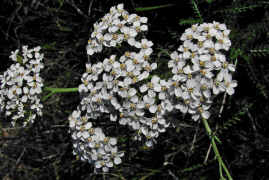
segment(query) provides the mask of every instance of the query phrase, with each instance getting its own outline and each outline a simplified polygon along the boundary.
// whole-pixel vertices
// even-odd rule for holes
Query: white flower
[[[230,95],[234,94],[234,89],[237,85],[237,82],[234,80],[232,80],[232,77],[229,73],[228,75],[224,77],[224,81],[221,85],[223,89],[224,88],[226,92]]]
[[[17,56],[19,52],[19,51],[17,48],[15,51],[11,51],[11,55],[8,57],[10,58],[14,61],[17,62]]]
[[[27,45],[22,47],[22,53],[18,50],[12,52],[10,58],[17,63],[11,65],[4,74],[3,76],[0,76],[0,92],[1,94],[0,99],[1,107],[0,109],[5,111],[6,116],[13,116],[10,118],[14,121],[10,122],[15,126],[19,119],[22,119],[22,125],[25,126],[29,123],[33,123],[37,115],[42,117],[42,111],[43,105],[40,104],[40,100],[38,97],[42,90],[41,88],[43,85],[43,80],[40,76],[40,71],[44,66],[42,62],[43,58],[43,54],[39,52],[41,48],[37,47],[32,49],[28,49]],[[27,114],[27,116],[24,115]]]

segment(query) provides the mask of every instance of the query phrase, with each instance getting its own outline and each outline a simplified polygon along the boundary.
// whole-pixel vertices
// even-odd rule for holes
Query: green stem
[[[47,91],[53,92],[56,93],[65,93],[68,92],[66,93],[71,92],[78,92],[78,88],[56,88],[44,87],[44,90]]]
[[[163,8],[174,6],[174,4],[167,4],[165,5],[154,6],[148,7],[143,7],[135,8],[135,11],[139,12],[148,11],[154,10],[158,9]]]
[[[232,180],[232,178],[228,170],[221,157],[218,149],[215,142],[215,137],[213,136],[212,138],[212,131],[206,119],[202,118],[202,121],[206,130],[208,134],[211,138],[211,143],[215,154],[219,163],[224,170],[226,174],[227,175],[229,180]]]
[[[74,92],[78,92],[78,88],[58,88],[44,87],[43,91],[44,90],[45,91],[49,91],[50,93],[42,98],[42,101],[45,101],[46,100],[51,96],[56,93],[67,93]]]

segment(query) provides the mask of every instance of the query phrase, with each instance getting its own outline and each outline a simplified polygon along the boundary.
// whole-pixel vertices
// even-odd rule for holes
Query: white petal
[[[117,139],[115,138],[111,138],[110,137],[109,142],[111,145],[116,145],[117,143]]]
[[[153,146],[153,142],[151,141],[146,141],[146,143],[145,143],[147,147],[152,147]]]
[[[92,123],[90,122],[89,122],[85,125],[85,129],[90,129],[92,127]]]
[[[235,92],[233,88],[230,87],[226,89],[226,91],[229,95],[233,95],[234,93]]]
[[[182,96],[182,92],[181,88],[175,88],[175,93],[176,97],[181,97]]]
[[[112,121],[116,121],[117,119],[117,115],[110,114],[110,120]]]
[[[151,81],[153,84],[157,83],[155,84],[159,83],[160,78],[157,76],[153,76],[151,80]]]
[[[121,158],[117,157],[115,157],[114,162],[116,165],[120,164],[122,162]]]
[[[203,118],[208,119],[209,119],[210,115],[211,114],[207,111],[205,111],[201,114]]]
[[[151,106],[150,106],[149,110],[151,113],[155,113],[157,110],[157,106],[155,105]]]
[[[200,115],[192,115],[192,119],[195,121],[197,121],[200,117]]]
[[[159,94],[159,99],[164,100],[166,97],[165,93],[161,92]]]
[[[140,89],[141,94],[142,93],[146,91],[147,91],[148,88],[147,85],[146,86],[145,84],[141,86]]]
[[[133,88],[131,88],[128,92],[129,96],[131,96],[131,97],[135,95],[136,94],[136,90]]]
[[[102,166],[100,161],[96,161],[98,162],[95,162],[95,168],[101,168]]]
[[[85,130],[82,134],[83,138],[86,139],[89,137],[89,133],[86,131]]]
[[[154,87],[154,91],[157,92],[161,92],[161,85],[159,84],[155,84]]]
[[[152,70],[155,70],[157,67],[157,63],[152,63],[151,66]]]
[[[110,161],[106,163],[106,166],[109,167],[113,167],[113,163]],[[103,171],[105,172],[104,169]]]

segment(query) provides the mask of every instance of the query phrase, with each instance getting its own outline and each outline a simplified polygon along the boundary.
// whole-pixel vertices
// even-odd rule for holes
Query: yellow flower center
[[[152,89],[153,87],[153,83],[149,82],[150,83],[147,83],[148,88]]]
[[[131,55],[132,54],[128,51],[126,51],[124,55],[127,57],[130,57]]]
[[[157,119],[158,118],[154,117],[152,119],[152,124],[156,124],[157,123]]]
[[[203,67],[205,66],[205,62],[203,61],[199,61],[200,66]]]
[[[215,57],[217,56],[211,56],[211,61],[214,62],[215,62],[217,58]]]
[[[190,40],[194,37],[190,34],[191,35],[187,35],[187,39]]]
[[[210,48],[209,50],[210,54],[215,54],[215,49],[214,48]]]
[[[202,48],[203,47],[203,43],[204,42],[200,41],[198,43],[199,48]]]
[[[138,79],[136,78],[138,77],[133,77],[132,82],[135,83],[136,83]]]
[[[126,64],[122,64],[124,63],[120,64],[120,69],[124,70],[126,68]]]
[[[118,34],[113,34],[112,37],[113,40],[117,40],[118,38]]]

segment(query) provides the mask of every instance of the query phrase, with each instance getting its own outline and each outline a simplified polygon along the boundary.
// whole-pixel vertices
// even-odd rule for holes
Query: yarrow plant
[[[88,42],[87,49],[87,54],[91,56],[96,53],[102,52],[105,47],[120,47],[123,42],[127,42],[131,49],[136,49],[136,51],[125,51],[119,58],[115,53],[101,62],[93,63],[87,61],[86,68],[86,72],[81,76],[82,84],[78,86],[82,97],[80,105],[69,118],[72,135],[74,142],[74,154],[79,156],[80,159],[85,160],[95,164],[96,169],[102,168],[105,172],[110,167],[120,163],[115,163],[111,157],[123,157],[123,153],[114,152],[114,156],[111,156],[110,149],[103,151],[104,147],[108,142],[104,143],[104,138],[111,139],[105,136],[100,128],[92,128],[94,122],[90,122],[100,117],[108,117],[112,121],[118,122],[121,125],[126,125],[137,132],[134,139],[141,140],[145,138],[145,143],[147,147],[152,147],[160,133],[165,132],[167,128],[170,124],[167,119],[170,111],[177,110],[183,113],[189,113],[195,121],[208,119],[210,116],[209,108],[213,102],[214,97],[222,92],[232,95],[237,84],[232,78],[232,74],[235,70],[235,66],[226,60],[225,51],[229,50],[231,43],[228,36],[230,32],[225,25],[217,22],[209,23],[197,24],[186,30],[181,37],[183,44],[175,51],[170,54],[171,60],[167,63],[173,75],[170,79],[164,80],[151,72],[157,68],[157,63],[152,60],[150,56],[153,52],[152,48],[153,42],[146,39],[141,32],[148,30],[146,17],[141,17],[135,14],[130,14],[123,9],[123,3],[111,8],[110,12],[103,17],[100,22],[94,23],[94,29]],[[89,144],[96,144],[96,140],[91,137],[95,136],[94,129],[98,129],[99,134],[102,138],[97,143],[97,147]],[[83,122],[87,125],[90,123],[91,130],[82,126]],[[99,151],[98,159],[94,158]]]
[[[22,46],[22,54],[18,49],[11,53],[10,59],[15,62],[5,71],[3,75],[0,75],[0,106],[1,104],[0,112],[5,114],[7,116],[12,118],[11,123],[14,127],[18,122],[24,126],[30,123],[33,123],[37,116],[42,116],[42,110],[43,106],[40,102],[40,98],[39,97],[42,91],[43,84],[43,80],[40,75],[40,71],[44,68],[43,62],[43,54],[39,52],[41,48],[39,46],[32,49],[28,49],[28,46]]]
[[[221,93],[234,94],[234,89],[237,85],[236,81],[232,79],[232,74],[235,70],[235,66],[226,57],[225,53],[229,50],[231,43],[229,36],[230,32],[225,25],[217,22],[210,23],[196,24],[185,30],[181,37],[183,43],[177,50],[172,52],[168,64],[168,69],[171,69],[172,77],[167,79],[162,79],[154,72],[158,67],[157,63],[151,58],[153,43],[144,36],[148,28],[146,17],[141,17],[136,14],[131,14],[125,10],[123,4],[119,4],[110,8],[110,12],[93,25],[94,29],[90,36],[86,49],[89,60],[86,64],[86,71],[81,78],[81,84],[76,88],[65,89],[61,88],[44,88],[44,90],[51,91],[43,100],[58,92],[71,92],[78,91],[81,96],[81,102],[68,118],[73,147],[73,154],[79,159],[93,164],[96,170],[107,172],[111,168],[122,163],[124,152],[119,150],[116,137],[108,137],[98,125],[99,117],[128,127],[135,132],[134,140],[144,141],[147,147],[152,147],[161,133],[165,132],[170,125],[171,112],[189,113],[194,121],[202,120],[207,132],[211,137],[211,143],[220,165],[220,169],[223,168],[230,179],[229,173],[220,156],[207,121],[210,117],[210,108],[215,97]],[[33,122],[37,116],[42,116],[42,105],[39,98],[43,85],[43,80],[40,76],[40,70],[44,68],[42,61],[44,55],[40,53],[40,46],[29,50],[27,46],[23,46],[21,54],[18,49],[9,56],[15,62],[4,74],[0,76],[0,112],[12,117],[12,125],[15,126],[18,120],[22,120],[23,127]],[[121,55],[115,53],[97,62],[93,62],[94,56],[108,48],[117,50]],[[121,52],[123,44],[125,46],[123,52]]]

